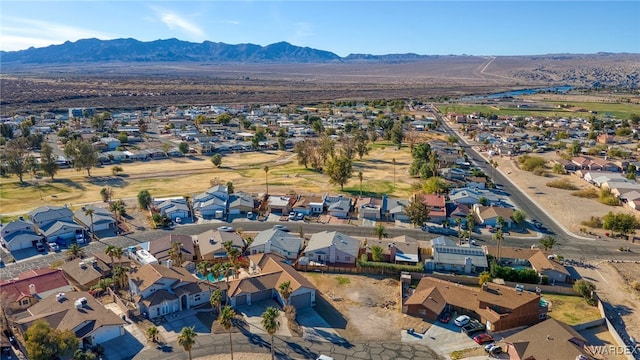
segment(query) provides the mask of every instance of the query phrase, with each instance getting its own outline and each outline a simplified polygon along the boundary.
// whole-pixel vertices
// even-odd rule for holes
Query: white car
[[[55,242],[50,242],[49,241],[48,246],[50,250],[51,251],[56,252],[60,250],[59,245]]]
[[[275,230],[279,230],[282,231],[289,232],[289,227],[288,229],[285,225],[279,224],[277,224],[273,226],[274,231]]]
[[[218,231],[227,232],[234,232],[234,228],[230,226],[221,226],[217,228]]]
[[[458,316],[454,321],[454,324],[461,327],[469,323],[470,321],[470,317],[466,315],[460,315],[462,316]]]

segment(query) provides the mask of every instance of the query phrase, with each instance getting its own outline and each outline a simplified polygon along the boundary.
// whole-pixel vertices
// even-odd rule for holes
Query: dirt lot
[[[391,278],[368,275],[342,275],[311,273],[303,273],[319,290],[323,299],[346,319],[346,327],[342,329],[338,328],[338,332],[349,341],[400,341],[401,329],[413,328],[417,331],[424,331],[430,326],[427,322],[402,314],[400,302],[400,281]],[[322,305],[316,309],[328,322],[331,309],[325,309]]]
[[[612,304],[624,321],[627,332],[636,339],[640,339],[640,291],[632,288],[632,284],[639,281],[640,277],[640,264],[636,263],[615,263],[605,262],[598,265],[598,272],[602,281],[596,283],[598,295],[609,303]]]

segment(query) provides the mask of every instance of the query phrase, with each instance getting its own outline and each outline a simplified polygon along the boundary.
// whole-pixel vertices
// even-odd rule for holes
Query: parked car
[[[460,315],[462,316],[458,316],[454,321],[454,324],[461,327],[468,324],[470,321],[471,320],[469,316],[465,315]]]
[[[296,220],[304,220],[304,214],[302,213],[298,213],[296,216]]]
[[[36,242],[36,247],[37,251],[42,252],[44,252],[46,250],[45,245],[41,242]]]
[[[252,213],[251,211],[247,213],[247,219],[252,220],[253,220],[253,211]]]
[[[48,245],[49,250],[55,252],[59,251],[60,250],[59,245],[55,242],[49,242]]]
[[[423,225],[422,230],[427,232],[432,233],[451,236],[458,236],[458,234],[457,230],[449,228],[438,227],[434,226],[424,226]]]
[[[279,230],[287,232],[291,231],[285,225],[279,224],[277,224],[273,226],[274,231],[275,230]]]
[[[483,333],[473,337],[473,339],[476,343],[481,345],[486,343],[493,342],[494,340],[492,336],[488,334],[484,333]]]
[[[84,244],[85,243],[85,239],[84,232],[80,232],[76,233],[76,243],[80,244]]]
[[[217,228],[218,231],[229,232],[233,232],[235,231],[233,227],[229,226],[221,226]]]
[[[495,344],[490,344],[486,346],[485,347],[485,351],[492,355],[496,355],[502,353],[502,347]]]
[[[296,215],[296,213],[294,212],[290,212],[288,216],[289,221],[290,220],[294,220]]]
[[[482,331],[486,329],[484,324],[481,323],[476,320],[470,320],[466,325],[462,326],[462,332],[470,336],[475,333]]]
[[[448,323],[450,321],[451,317],[451,313],[447,312],[445,312],[440,315],[439,321],[443,323]]]

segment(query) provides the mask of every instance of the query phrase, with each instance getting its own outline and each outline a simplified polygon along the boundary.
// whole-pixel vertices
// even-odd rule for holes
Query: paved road
[[[358,360],[407,359],[442,359],[434,351],[421,345],[397,342],[389,343],[382,342],[368,343],[348,343],[336,344],[328,342],[311,342],[297,338],[277,337],[274,342],[276,347],[276,359],[314,359],[321,354],[328,355],[337,360],[354,359]],[[192,349],[192,358],[215,354],[230,354],[229,337],[226,335],[216,334],[196,337],[196,343]],[[270,337],[251,334],[232,334],[234,352],[258,353],[270,353]],[[176,343],[171,343],[167,345],[140,352],[132,359],[141,360],[153,360],[160,359],[167,360],[188,359],[187,353]]]
[[[505,192],[509,194],[510,200],[518,208],[526,213],[529,219],[536,219],[542,222],[548,230],[545,234],[554,236],[562,246],[558,247],[557,252],[570,259],[588,259],[595,260],[618,259],[638,259],[637,253],[619,252],[618,247],[629,247],[629,243],[623,240],[613,239],[598,239],[579,236],[570,232],[541,207],[518,187],[512,183],[506,175],[485,162],[484,157],[471,146],[466,139],[453,130],[440,114],[436,114],[446,130],[460,140],[459,142],[469,157],[480,160],[475,162],[478,167],[493,178],[494,182],[501,185]],[[519,239],[511,236],[505,243],[509,246],[527,247],[532,244],[531,239]]]

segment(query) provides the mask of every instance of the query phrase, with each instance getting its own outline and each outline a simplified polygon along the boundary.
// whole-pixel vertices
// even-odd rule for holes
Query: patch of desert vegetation
[[[554,180],[547,183],[546,186],[565,190],[578,190],[579,188],[568,180],[569,179],[556,179],[558,180]]]
[[[544,294],[543,298],[551,303],[548,314],[551,317],[570,325],[574,325],[587,322],[598,319],[601,317],[600,313],[597,307],[590,305],[583,297],[577,296],[550,294]]]

